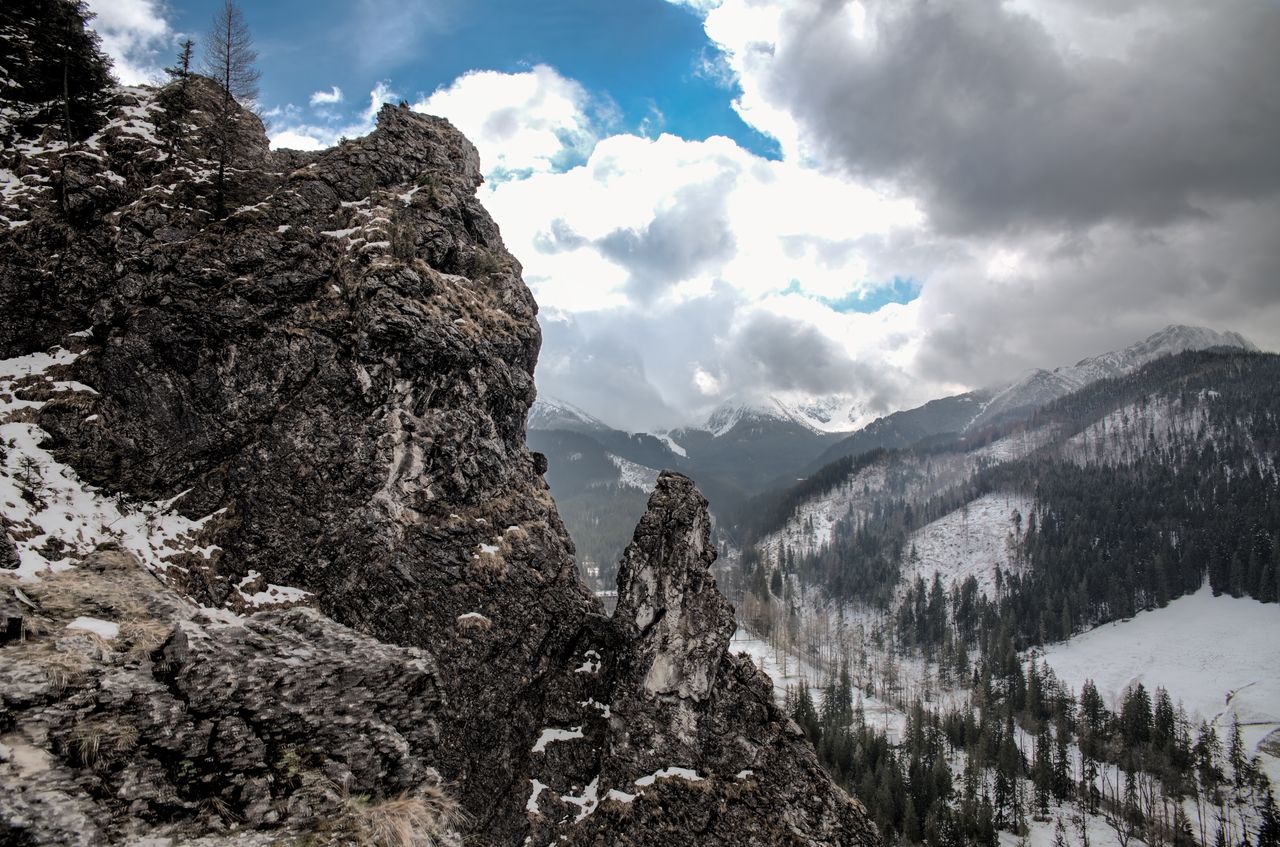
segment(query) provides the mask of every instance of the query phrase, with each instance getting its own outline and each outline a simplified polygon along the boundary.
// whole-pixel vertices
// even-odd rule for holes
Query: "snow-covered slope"
[[[976,472],[980,466],[1014,460],[1027,455],[1049,441],[1054,433],[1050,426],[1018,432],[967,453],[942,453],[923,458],[907,453],[892,454],[856,472],[840,484],[820,495],[801,502],[783,527],[761,539],[756,545],[767,558],[775,559],[784,545],[796,553],[813,553],[830,540],[835,523],[850,515],[869,515],[886,490],[894,496],[904,496],[923,501]],[[1001,527],[988,530],[1003,535],[1008,514],[996,515],[982,510],[980,520],[999,516]]]
[[[909,541],[916,552],[903,563],[903,582],[921,576],[928,584],[935,572],[940,574],[945,587],[964,582],[970,576],[976,577],[980,592],[995,598],[995,571],[997,567],[1007,572],[1014,567],[1013,551],[1034,505],[1030,497],[1012,493],[992,493],[984,496],[918,530]]]
[[[1079,463],[1125,464],[1139,460],[1151,450],[1165,447],[1176,437],[1183,439],[1211,438],[1213,434],[1207,430],[1209,419],[1208,403],[1213,403],[1214,392],[1203,392],[1201,396],[1185,403],[1183,398],[1155,397],[1114,410],[1065,442],[1061,448],[1061,454]]]
[[[631,461],[613,454],[607,454],[608,459],[619,469],[618,485],[634,487],[647,493],[653,490],[658,478],[659,471]]]
[[[1150,691],[1163,686],[1175,701],[1181,701],[1190,715],[1216,723],[1223,738],[1234,714],[1238,715],[1246,742],[1252,752],[1267,735],[1280,729],[1280,609],[1249,598],[1214,597],[1207,586],[1195,594],[1175,599],[1164,608],[1143,612],[1130,619],[1104,625],[1047,648],[1043,655],[1060,679],[1077,691],[1086,679],[1092,679],[1111,708],[1117,708],[1124,689],[1140,681]],[[1268,756],[1263,759],[1273,783],[1280,781],[1280,760]]]
[[[0,516],[19,557],[15,575],[25,580],[70,567],[73,559],[87,555],[102,543],[116,543],[138,556],[146,566],[161,572],[176,559],[209,558],[218,547],[199,543],[200,531],[224,509],[194,521],[184,517],[172,508],[183,494],[163,502],[140,502],[108,494],[80,479],[74,470],[58,461],[44,446],[49,434],[32,422],[31,413],[47,401],[22,399],[21,393],[52,397],[74,392],[95,393],[93,388],[74,381],[58,379],[58,372],[80,355],[59,346],[47,351],[0,361]],[[98,415],[89,415],[83,422],[89,426],[101,426]]]

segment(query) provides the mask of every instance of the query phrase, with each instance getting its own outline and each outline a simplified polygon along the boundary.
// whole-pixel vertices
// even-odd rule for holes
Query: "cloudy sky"
[[[480,191],[541,305],[544,346],[537,379],[541,392],[577,403],[618,427],[632,430],[681,424],[732,397],[842,396],[871,416],[1125,345],[1175,321],[1241,331],[1267,350],[1280,348],[1280,8],[1276,0],[805,0],[432,0],[410,3],[397,0],[243,0],[262,68],[262,107],[276,146],[319,148],[366,132],[380,102],[399,99],[454,121],[480,148],[488,183]],[[125,82],[145,81],[167,62],[182,33],[200,38],[212,14],[213,0],[90,0],[102,38]]]

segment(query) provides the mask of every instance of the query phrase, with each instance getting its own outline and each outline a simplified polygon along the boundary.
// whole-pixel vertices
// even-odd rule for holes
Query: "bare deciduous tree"
[[[211,139],[217,159],[216,196],[216,215],[222,218],[226,212],[226,170],[235,163],[240,132],[241,107],[251,108],[258,93],[259,72],[256,67],[257,54],[253,47],[249,30],[239,6],[232,0],[226,0],[217,11],[206,43],[204,67],[206,74],[218,82],[223,90],[218,110],[211,125]]]

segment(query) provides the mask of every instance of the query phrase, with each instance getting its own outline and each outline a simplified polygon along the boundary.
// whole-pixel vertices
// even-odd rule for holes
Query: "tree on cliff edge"
[[[222,97],[210,128],[212,147],[217,160],[216,193],[216,215],[220,218],[226,214],[226,172],[229,167],[234,167],[241,133],[239,124],[243,114],[242,107],[251,108],[258,93],[259,72],[256,67],[257,53],[253,48],[250,33],[239,6],[232,0],[226,0],[217,11],[207,40],[204,67],[206,73],[223,87]]]

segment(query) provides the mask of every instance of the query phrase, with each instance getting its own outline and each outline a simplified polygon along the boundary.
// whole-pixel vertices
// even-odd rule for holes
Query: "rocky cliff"
[[[195,79],[192,110],[165,128],[152,89],[120,90],[108,125],[77,150],[25,141],[4,151],[0,243],[0,427],[3,455],[5,641],[0,658],[0,835],[18,844],[185,842],[234,835],[237,843],[696,844],[870,844],[877,839],[860,806],[833,787],[749,660],[726,653],[733,616],[713,584],[706,503],[687,478],[663,474],[622,564],[618,616],[609,619],[579,582],[570,543],[524,435],[540,338],[535,305],[493,222],[474,196],[481,179],[476,149],[445,121],[387,105],[373,134],[316,154],[268,150],[260,124],[246,113],[228,216],[216,218],[212,170],[198,142],[212,84]]]

